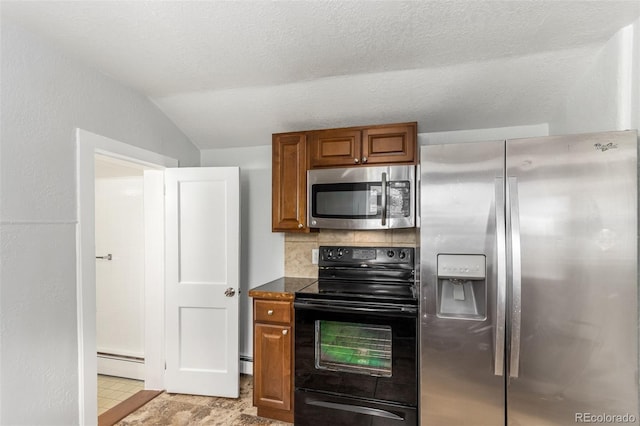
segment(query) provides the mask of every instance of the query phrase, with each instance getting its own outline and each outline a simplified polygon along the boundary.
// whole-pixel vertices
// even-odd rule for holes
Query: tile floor
[[[128,398],[139,391],[144,389],[144,382],[142,381],[103,375],[98,375],[98,415],[100,415],[109,409]]]

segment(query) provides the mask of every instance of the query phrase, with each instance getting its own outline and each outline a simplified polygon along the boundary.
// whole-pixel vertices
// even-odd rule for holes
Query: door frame
[[[95,241],[95,155],[100,154],[134,163],[158,170],[151,172],[145,182],[144,203],[153,205],[158,214],[148,219],[145,215],[145,338],[145,389],[164,389],[164,329],[157,324],[164,324],[164,212],[164,185],[163,170],[168,167],[178,167],[178,160],[77,128],[76,133],[76,191],[77,201],[76,256],[77,323],[78,345],[78,396],[79,424],[97,425],[97,369],[96,314]]]

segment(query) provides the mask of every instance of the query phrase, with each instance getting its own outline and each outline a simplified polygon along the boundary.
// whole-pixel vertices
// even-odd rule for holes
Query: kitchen
[[[511,139],[502,141],[421,146],[418,176],[411,162],[412,123],[273,135],[274,180],[298,168],[279,155],[294,136],[297,149],[312,151],[301,161],[309,168],[301,185],[307,197],[287,214],[283,212],[285,194],[274,188],[273,227],[282,226],[282,217],[296,218],[297,206],[308,211],[291,225],[304,233],[305,225],[352,231],[419,227],[417,244],[330,242],[320,246],[316,283],[286,277],[250,290],[249,295],[254,298],[254,402],[260,415],[304,425],[341,424],[363,425],[428,424],[572,424],[578,414],[596,412],[637,421],[637,303],[637,131]],[[319,167],[313,157],[320,151],[332,161],[352,164],[341,168]],[[420,200],[414,213],[414,191]],[[319,141],[333,149],[317,149]],[[609,186],[628,190],[610,192]],[[359,157],[352,156],[359,144]],[[374,157],[384,151],[384,159]]]
[[[12,176],[3,183],[3,212],[6,241],[51,242],[41,249],[39,244],[20,246],[18,258],[3,252],[3,261],[44,259],[39,268],[23,268],[34,276],[8,268],[3,280],[29,283],[22,294],[17,288],[3,293],[2,305],[3,323],[20,334],[3,334],[3,389],[12,388],[11,394],[3,390],[3,421],[15,420],[27,410],[32,423],[77,423],[78,389],[75,307],[75,275],[74,248],[75,204],[73,191],[74,149],[70,141],[73,127],[82,127],[180,159],[183,166],[238,166],[247,171],[241,178],[244,197],[252,208],[244,217],[242,249],[245,254],[244,291],[287,273],[296,261],[284,256],[286,245],[309,247],[299,259],[310,269],[311,247],[315,242],[298,241],[288,235],[272,234],[268,207],[271,202],[270,174],[271,164],[270,137],[274,132],[407,121],[422,118],[403,110],[405,103],[393,103],[398,108],[385,108],[377,115],[361,116],[362,102],[332,102],[332,80],[320,81],[312,93],[318,100],[315,104],[330,104],[333,111],[316,120],[296,119],[296,111],[288,111],[288,122],[278,126],[261,126],[266,110],[258,106],[253,127],[230,116],[226,121],[238,131],[250,127],[259,133],[257,138],[245,135],[240,139],[261,140],[257,148],[241,146],[198,151],[179,130],[138,95],[66,58],[33,32],[3,21],[3,103],[8,101],[17,117],[3,107],[3,176]],[[419,125],[418,141],[420,145],[460,141],[478,141],[589,132],[638,127],[636,81],[625,87],[625,78],[618,79],[619,66],[637,63],[637,42],[629,47],[628,33],[616,33],[624,24],[611,18],[603,21],[619,23],[585,60],[581,50],[558,51],[546,60],[565,72],[553,86],[559,95],[551,97],[559,110],[553,114],[540,114],[537,105],[547,105],[547,97],[538,97],[532,73],[521,74],[522,86],[507,78],[496,78],[510,87],[506,91],[489,78],[500,64],[496,62],[473,87],[442,83],[442,91],[427,91],[422,97],[442,100],[423,115],[437,120],[461,110],[458,120],[467,117],[462,127],[450,124],[439,127]],[[435,75],[452,74],[456,82],[466,81],[468,68],[460,64],[429,73],[410,72],[404,77],[415,82],[428,80]],[[482,95],[474,105],[464,94],[476,93],[480,87],[505,98],[495,102],[508,107],[493,110]],[[525,56],[511,62],[510,72],[519,73],[543,59]],[[48,328],[33,331],[27,312],[39,312]],[[218,93],[220,102],[232,106],[237,93]],[[263,99],[267,92],[247,92],[244,99]],[[250,337],[245,334],[243,354],[251,355]],[[521,120],[505,115],[510,109],[525,115]],[[97,106],[87,98],[87,92],[102,101]],[[294,85],[280,87],[280,94],[298,88]],[[30,354],[26,365],[17,361],[25,352]],[[194,121],[206,122],[211,119],[193,114]],[[19,141],[27,139],[39,142],[31,147]],[[52,78],[66,83],[53,87],[49,84]],[[32,109],[42,97],[44,110]],[[453,106],[445,110],[443,102],[447,97]],[[244,312],[248,312],[249,300],[243,298]],[[638,40],[637,24],[630,40]],[[44,279],[52,284],[45,286],[34,284]],[[122,114],[122,110],[133,111],[133,118]],[[341,81],[350,87],[355,80],[345,79]],[[231,134],[220,134],[219,139],[231,139]],[[25,93],[31,104],[19,101]],[[47,299],[59,301],[54,306],[46,303]],[[573,62],[579,70],[564,67]],[[395,236],[384,235],[382,243]],[[549,70],[534,66],[538,73]],[[54,342],[46,335],[59,337]],[[340,120],[328,120],[338,114]]]

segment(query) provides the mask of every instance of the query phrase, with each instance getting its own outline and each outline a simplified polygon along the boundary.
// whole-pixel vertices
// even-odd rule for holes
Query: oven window
[[[316,329],[315,344],[316,368],[338,371],[342,371],[384,377],[392,377],[392,333],[391,326],[364,324],[345,322],[318,320],[314,323]]]

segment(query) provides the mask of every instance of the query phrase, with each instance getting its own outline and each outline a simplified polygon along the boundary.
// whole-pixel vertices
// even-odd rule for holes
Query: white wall
[[[577,78],[576,83],[560,106],[555,117],[549,122],[550,134],[568,134],[629,129],[640,127],[640,65],[640,19],[635,23],[622,29],[611,38],[594,59],[590,68]]]
[[[140,170],[137,176],[98,178],[95,185],[95,247],[96,255],[101,256],[112,254],[112,260],[102,259],[96,260],[96,344],[98,352],[126,356],[144,358],[144,261],[143,180]],[[99,373],[109,374],[105,371],[101,371],[98,363]]]
[[[252,357],[253,348],[252,317],[251,301],[247,294],[250,289],[284,276],[284,233],[271,233],[271,161],[271,145],[246,148],[203,150],[201,154],[201,166],[240,166],[241,206],[241,294],[240,307],[241,311],[240,338],[240,356]]]
[[[78,64],[43,40],[1,18],[0,85],[2,89],[0,102],[0,264],[0,425],[70,425],[79,423],[77,301],[76,286],[76,170],[75,129],[79,127],[180,160],[182,165],[199,165],[199,152],[179,130],[145,97],[119,84],[102,74]]]

